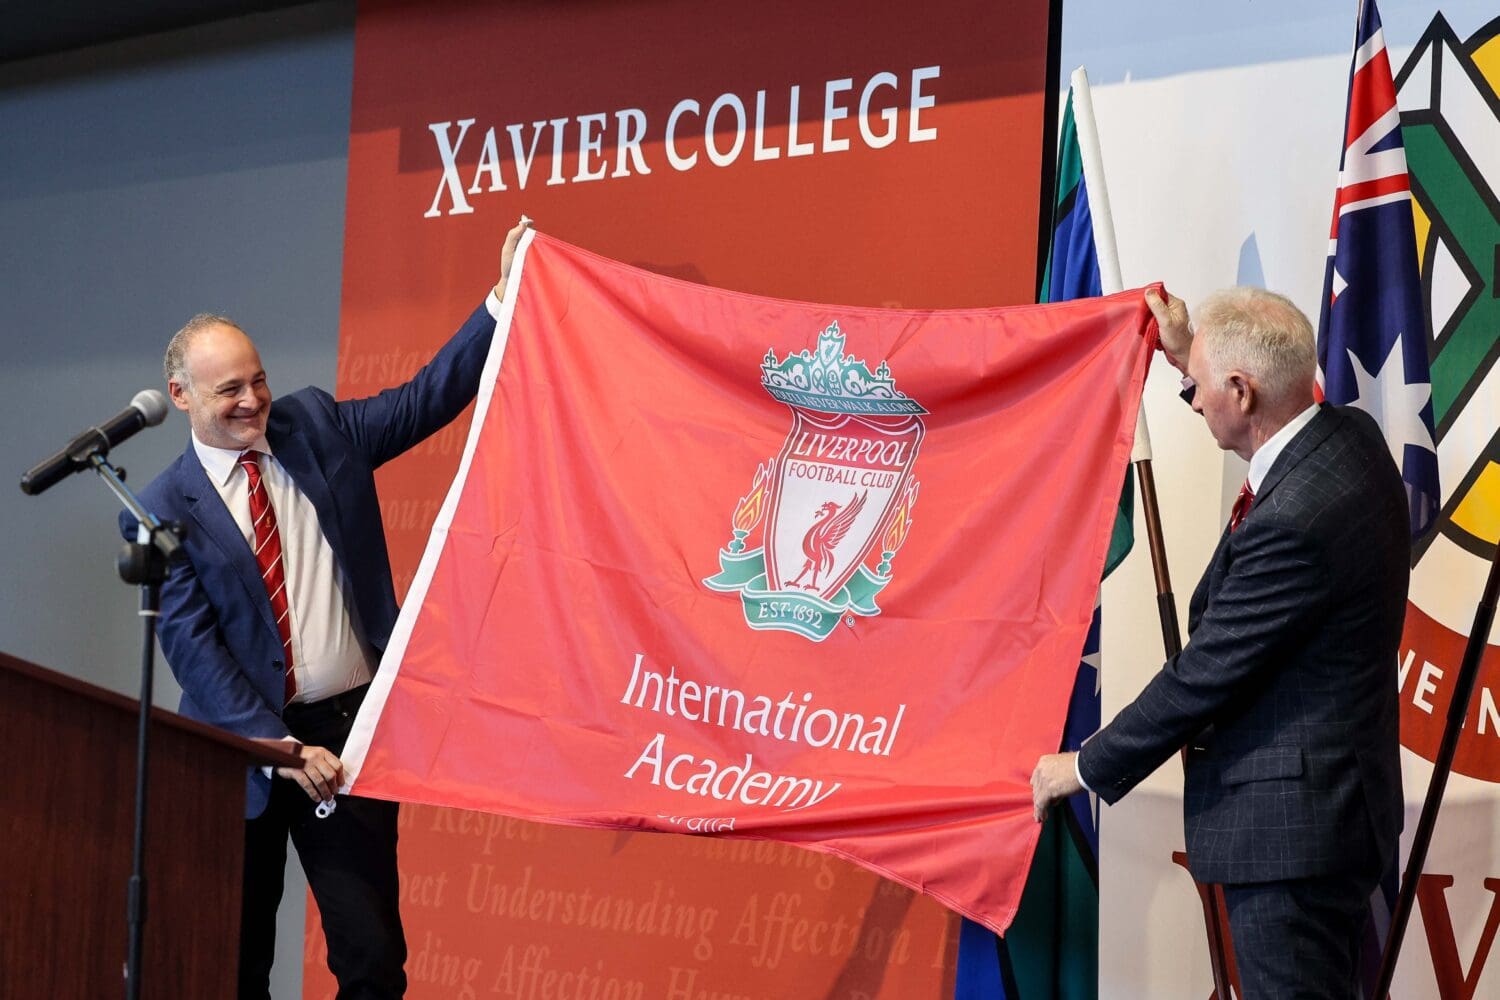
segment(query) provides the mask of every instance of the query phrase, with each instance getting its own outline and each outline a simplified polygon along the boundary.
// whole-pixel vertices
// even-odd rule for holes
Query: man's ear
[[[1248,415],[1254,410],[1258,401],[1258,395],[1255,385],[1242,371],[1231,371],[1226,380],[1230,391],[1235,393],[1241,414]]]
[[[178,409],[187,412],[189,408],[188,394],[190,390],[182,383],[176,380],[169,380],[167,384],[168,393],[173,403]]]

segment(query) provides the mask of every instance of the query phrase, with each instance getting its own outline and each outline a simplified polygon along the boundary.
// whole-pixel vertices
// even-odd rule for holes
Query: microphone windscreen
[[[162,392],[152,389],[139,391],[131,401],[131,406],[141,413],[147,426],[154,426],[163,422],[169,411],[168,401]]]

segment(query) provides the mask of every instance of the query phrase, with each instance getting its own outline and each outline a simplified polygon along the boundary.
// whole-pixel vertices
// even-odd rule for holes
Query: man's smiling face
[[[188,414],[194,434],[203,444],[224,449],[243,450],[252,446],[264,435],[272,397],[258,353],[249,337],[233,326],[217,323],[193,334],[184,354],[188,377],[186,383],[173,380],[167,383],[174,405]]]

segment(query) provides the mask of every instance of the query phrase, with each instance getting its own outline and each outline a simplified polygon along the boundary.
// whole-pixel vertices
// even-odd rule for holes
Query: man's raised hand
[[[501,251],[499,280],[494,289],[497,299],[503,300],[510,271],[519,242],[527,229],[533,227],[530,219],[523,215],[520,220],[507,234]]]
[[[1185,301],[1168,293],[1165,301],[1154,289],[1147,289],[1144,294],[1146,303],[1151,310],[1159,328],[1159,343],[1169,362],[1185,374],[1192,338],[1188,312]]]

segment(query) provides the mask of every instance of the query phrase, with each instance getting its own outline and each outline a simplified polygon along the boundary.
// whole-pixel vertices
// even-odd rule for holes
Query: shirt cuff
[[[1075,753],[1074,761],[1076,778],[1084,790],[1091,794],[1096,794],[1083,778],[1081,770],[1081,753]]]
[[[502,304],[500,299],[492,288],[486,298],[485,302],[485,306],[487,310],[492,317],[498,323],[501,317]]]
[[[290,748],[299,746],[299,742],[294,736],[283,737],[282,742]],[[274,768],[271,766],[262,766],[260,771],[269,779],[274,777]]]

